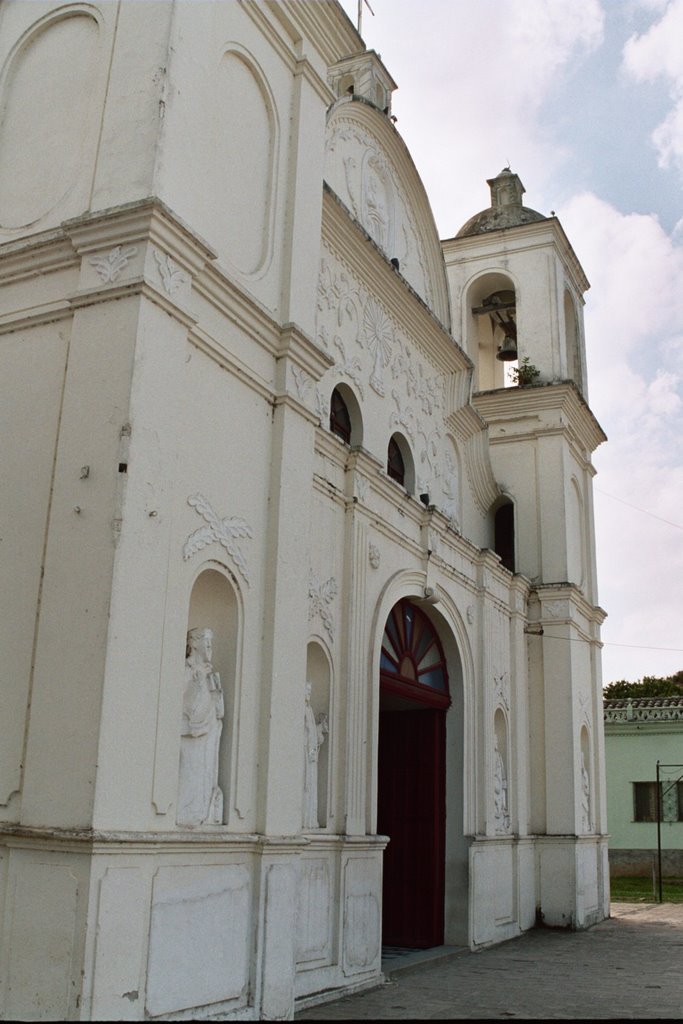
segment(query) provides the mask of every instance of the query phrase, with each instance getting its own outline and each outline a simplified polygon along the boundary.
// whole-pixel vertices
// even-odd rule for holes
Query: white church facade
[[[491,205],[441,243],[422,183],[391,117],[392,78],[335,2],[275,0],[6,2],[0,6],[0,331],[2,467],[0,762],[0,1006],[4,1019],[289,1019],[296,1006],[378,983],[382,945],[481,947],[516,936],[536,923],[584,929],[609,913],[600,648],[593,524],[591,453],[605,438],[588,406],[582,305],[588,283],[559,221],[522,205],[522,181],[508,168],[490,180]],[[518,365],[522,386],[508,386],[506,365]]]

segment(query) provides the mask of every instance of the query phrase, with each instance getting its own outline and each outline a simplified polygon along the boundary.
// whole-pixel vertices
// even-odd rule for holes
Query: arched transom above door
[[[450,703],[447,669],[444,652],[435,627],[423,611],[407,598],[394,605],[388,617],[382,641],[380,668],[382,690],[425,703],[435,707],[447,707]]]

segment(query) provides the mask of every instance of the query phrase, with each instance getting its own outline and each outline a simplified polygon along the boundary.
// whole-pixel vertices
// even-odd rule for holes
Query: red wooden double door
[[[378,774],[378,832],[391,838],[384,856],[383,883],[383,945],[426,948],[443,944],[444,914],[446,712],[450,702],[445,658],[434,625],[418,607],[404,600],[391,611],[384,634],[381,660]]]

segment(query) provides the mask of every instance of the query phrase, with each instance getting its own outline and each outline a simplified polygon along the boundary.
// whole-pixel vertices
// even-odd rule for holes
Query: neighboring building
[[[536,921],[582,929],[609,913],[599,630],[594,547],[591,451],[605,439],[587,404],[582,298],[588,283],[559,221],[522,206],[522,181],[507,168],[490,181],[492,204],[441,245],[421,181],[391,118],[392,78],[336,3],[259,0],[212,3],[4,2],[0,7],[0,260],[3,447],[3,681],[0,718],[0,900],[4,1015],[44,1019],[287,1018],[296,1003],[373,984],[381,977],[381,944],[485,946],[517,935]],[[540,370],[539,387],[504,387],[504,360],[518,353]],[[457,165],[442,169],[457,190]]]
[[[613,875],[650,875],[657,870],[658,845],[657,838],[658,799],[657,794],[657,761],[660,765],[662,875],[683,877],[683,697],[637,698],[604,700],[605,747],[610,870]]]

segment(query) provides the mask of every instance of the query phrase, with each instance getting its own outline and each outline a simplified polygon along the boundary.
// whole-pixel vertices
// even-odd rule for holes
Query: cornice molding
[[[310,375],[314,382],[318,382],[329,368],[335,364],[335,359],[322,349],[297,325],[293,323],[287,323],[281,329],[276,358],[283,363],[289,361]]]
[[[593,452],[607,437],[573,381],[560,381],[529,387],[513,387],[475,393],[471,399],[475,408],[489,425],[512,424],[514,420],[524,424],[524,430],[518,433],[508,430],[505,435],[491,437],[490,444],[513,442],[520,439],[521,433],[533,436],[541,436],[559,429],[575,437],[581,449],[589,453]],[[540,413],[554,413],[557,417],[550,423],[541,419]],[[539,427],[529,423],[529,419],[535,417]]]
[[[590,284],[571,244],[558,218],[553,216],[540,221],[484,232],[480,234],[446,239],[441,241],[442,250],[447,264],[461,259],[466,251],[468,259],[488,258],[497,253],[508,253],[512,251],[529,251],[535,249],[547,249],[550,245],[560,258],[565,270],[577,293],[581,296],[590,288]]]

